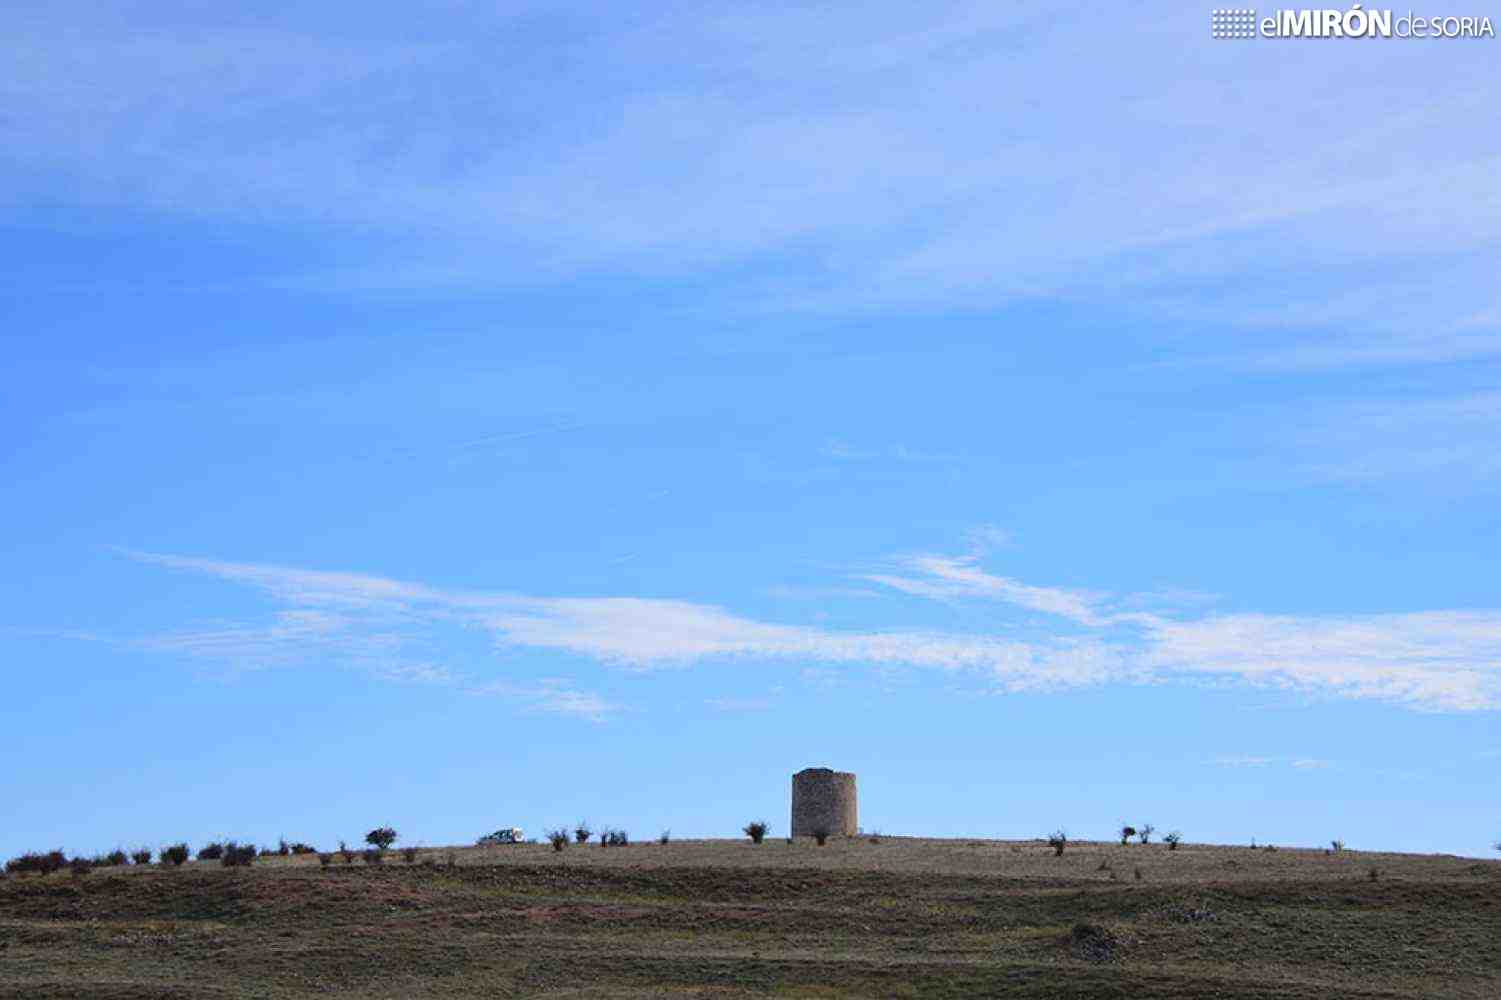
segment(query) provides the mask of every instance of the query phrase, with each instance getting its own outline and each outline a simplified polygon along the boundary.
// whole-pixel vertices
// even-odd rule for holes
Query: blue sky
[[[909,834],[1104,837],[1124,819],[1206,841],[1258,841],[1483,854],[1501,832],[1495,799],[1501,678],[1501,461],[1501,187],[1496,41],[1215,42],[1205,7],[1147,3],[1116,11],[1015,4],[653,5],[625,13],[596,6],[442,3],[411,7],[21,2],[0,27],[0,248],[6,391],[0,397],[0,653],[7,668],[0,745],[8,811],[0,853],[213,838],[352,840],[381,822],[429,845],[588,818],[646,835],[728,835],[761,814],[785,832],[789,774],[811,764],[858,771],[865,827]]]

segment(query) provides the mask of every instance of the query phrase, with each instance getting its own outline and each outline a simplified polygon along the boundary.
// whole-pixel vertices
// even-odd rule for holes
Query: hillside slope
[[[181,869],[133,867],[0,880],[0,998],[46,998],[537,997],[1148,997],[1296,998],[1501,997],[1501,864],[1468,859],[1200,846],[1075,844],[1059,859],[1042,844],[884,838],[815,845],[703,841],[619,848],[535,846],[423,851],[417,862],[320,867],[316,858],[267,859],[247,871],[194,862]]]

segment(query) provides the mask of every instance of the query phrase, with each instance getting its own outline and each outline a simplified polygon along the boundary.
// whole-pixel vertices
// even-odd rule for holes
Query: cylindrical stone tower
[[[792,776],[791,833],[793,837],[814,836],[820,829],[832,836],[854,836],[858,830],[858,812],[855,774],[835,771],[827,768],[807,768]]]

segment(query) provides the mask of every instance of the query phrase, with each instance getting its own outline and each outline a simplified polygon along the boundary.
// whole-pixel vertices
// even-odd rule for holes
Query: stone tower
[[[807,768],[792,776],[791,833],[793,837],[813,836],[818,829],[825,829],[832,836],[854,836],[858,829],[856,777],[853,773],[837,772],[827,768]]]

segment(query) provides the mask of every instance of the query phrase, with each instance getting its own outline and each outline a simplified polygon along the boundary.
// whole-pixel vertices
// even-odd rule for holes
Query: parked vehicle
[[[522,828],[513,827],[500,829],[479,838],[477,842],[478,846],[490,846],[504,844],[517,844],[525,842]]]

